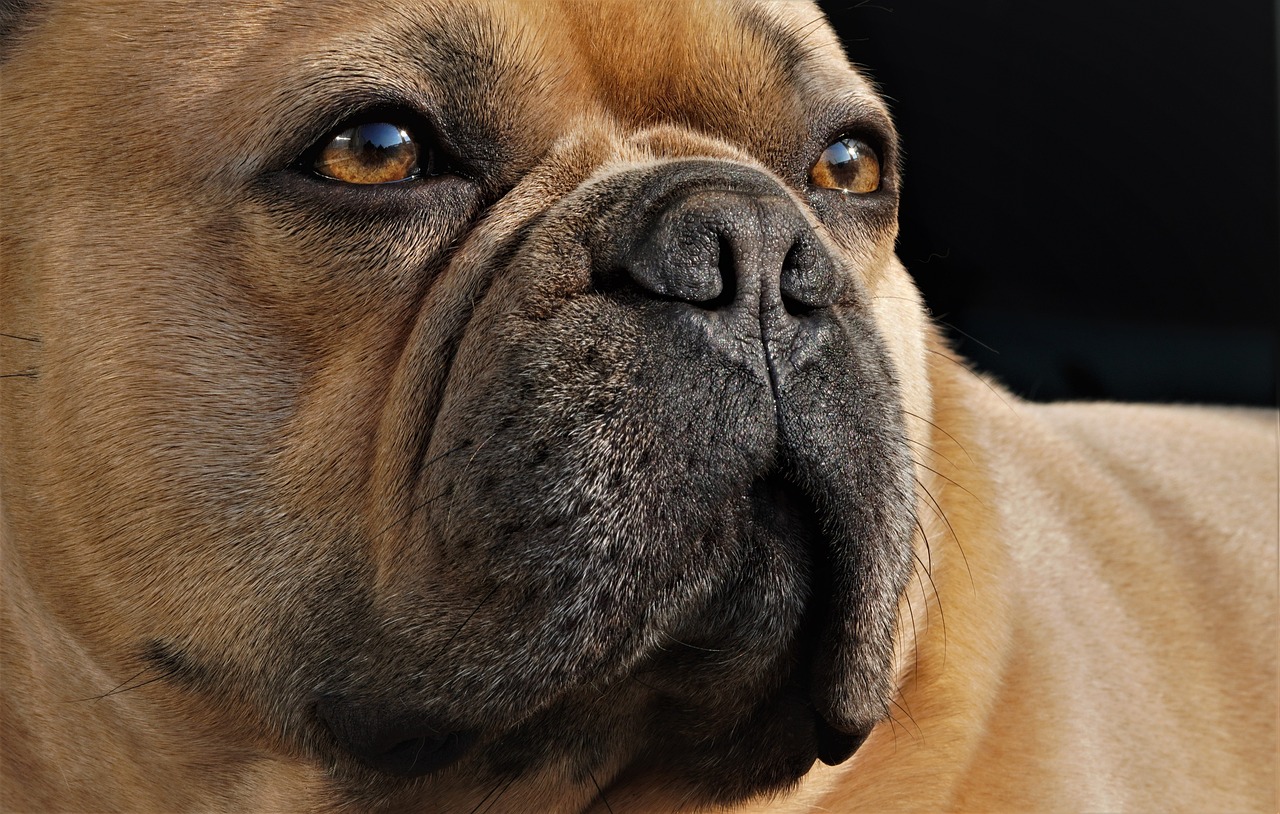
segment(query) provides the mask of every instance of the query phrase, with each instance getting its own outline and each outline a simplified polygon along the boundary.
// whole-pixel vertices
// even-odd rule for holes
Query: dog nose
[[[780,190],[701,188],[685,191],[658,208],[641,227],[641,233],[625,266],[633,282],[651,295],[717,310],[758,302],[761,314],[780,308],[795,318],[833,304],[839,295],[838,275],[830,256],[797,206]]]

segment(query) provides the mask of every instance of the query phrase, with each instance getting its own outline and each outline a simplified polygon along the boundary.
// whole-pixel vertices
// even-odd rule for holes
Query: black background
[[[863,67],[887,98],[903,139],[906,161],[899,253],[964,355],[1023,395],[1036,399],[1077,398],[1275,404],[1277,319],[1280,308],[1280,158],[1275,6],[1263,0],[1113,0],[1035,4],[1012,0],[827,2],[821,2],[855,63]]]

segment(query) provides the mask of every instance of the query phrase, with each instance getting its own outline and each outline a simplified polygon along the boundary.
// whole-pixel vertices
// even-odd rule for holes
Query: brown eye
[[[314,171],[330,179],[353,184],[385,184],[414,179],[423,174],[424,150],[406,127],[388,122],[369,122],[342,130],[324,146],[314,163]]]
[[[855,138],[842,138],[827,147],[811,170],[810,178],[813,184],[822,188],[860,194],[870,193],[879,189],[881,177],[880,161],[874,150],[866,143]]]

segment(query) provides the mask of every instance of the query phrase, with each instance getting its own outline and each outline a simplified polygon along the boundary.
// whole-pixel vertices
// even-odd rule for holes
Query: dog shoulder
[[[1022,799],[1037,810],[1071,798],[1085,808],[1147,810],[1171,790],[1192,809],[1248,809],[1253,778],[1271,771],[1275,745],[1275,650],[1257,643],[1273,642],[1276,625],[1277,434],[1275,412],[1179,407],[1088,404],[1040,405],[1018,403],[993,420],[991,467],[1011,572],[1008,587],[1015,642],[999,707],[1006,712],[988,728],[988,744],[1007,759],[977,766],[960,798],[970,808],[985,808],[1002,799]],[[1162,778],[1159,789],[1108,781],[1089,767],[1122,766],[1135,777]],[[1037,755],[1022,766],[1019,754]],[[1048,775],[1036,767],[1055,766]]]

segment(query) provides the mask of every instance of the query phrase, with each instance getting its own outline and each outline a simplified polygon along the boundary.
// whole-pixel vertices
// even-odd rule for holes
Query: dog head
[[[633,3],[610,0],[396,0],[368,8],[328,2],[191,5],[66,3],[35,9],[5,54],[5,330],[8,340],[3,391],[7,556],[108,675],[157,678],[138,692],[222,740],[319,767],[345,799],[392,803],[425,795],[447,810],[466,810],[502,785],[513,799],[587,801],[604,785],[665,787],[674,801],[725,802],[792,784],[816,761],[844,761],[885,713],[893,687],[895,614],[912,562],[915,494],[904,415],[928,416],[923,319],[917,295],[894,256],[899,148],[886,110],[809,4],[726,0]]]

